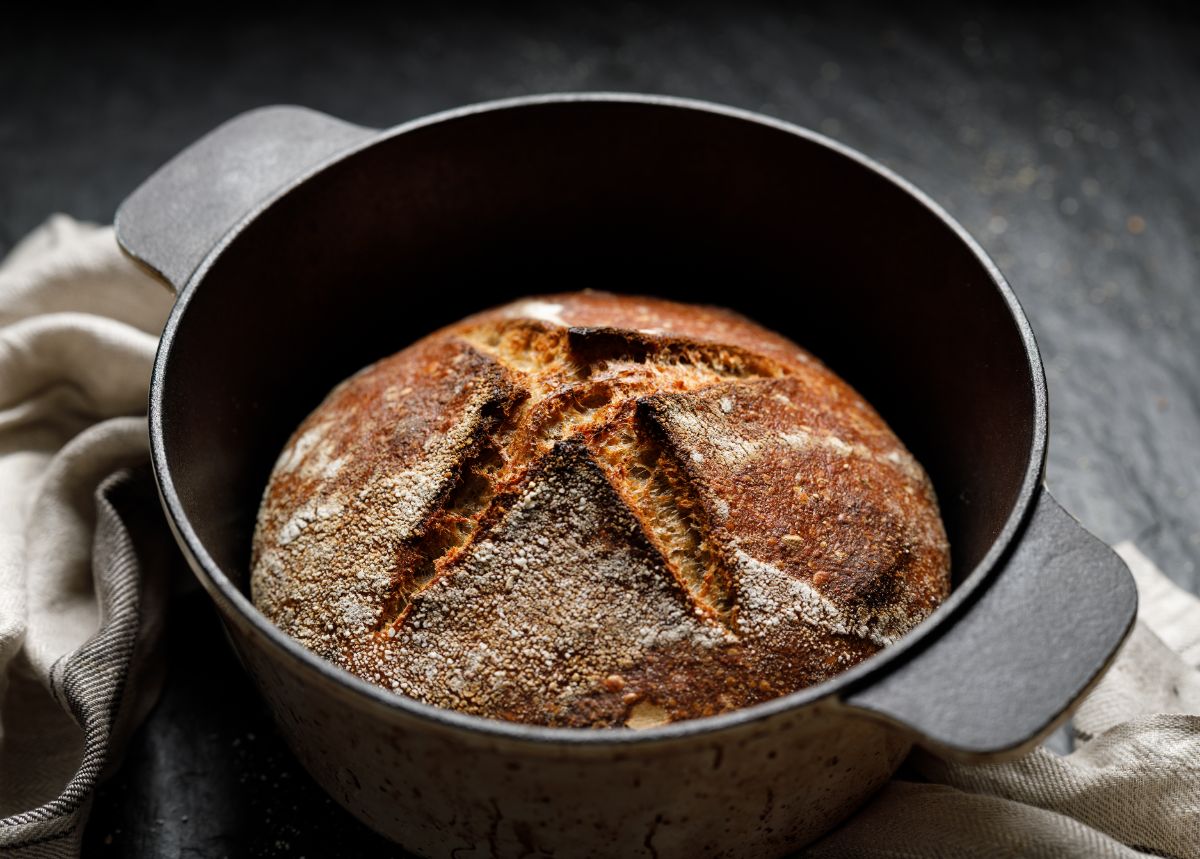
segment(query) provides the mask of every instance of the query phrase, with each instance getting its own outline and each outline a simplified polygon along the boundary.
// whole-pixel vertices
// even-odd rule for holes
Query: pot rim
[[[1023,526],[1039,490],[1045,462],[1048,435],[1047,392],[1043,365],[1032,328],[1008,281],[976,240],[942,207],[906,179],[857,150],[810,129],[744,109],[688,98],[650,94],[610,92],[572,92],[521,96],[482,102],[424,116],[392,127],[338,154],[285,184],[238,221],[209,252],[181,288],[163,330],[155,358],[149,397],[149,428],[151,457],[159,493],[170,525],[194,572],[214,600],[247,624],[279,654],[366,702],[445,728],[465,731],[478,736],[558,746],[633,746],[706,735],[754,723],[866,685],[919,646],[948,629],[975,593],[990,579]],[[896,642],[828,680],[778,698],[728,712],[635,731],[617,728],[573,728],[538,726],[476,716],[420,702],[371,684],[309,651],[269,621],[211,558],[192,526],[174,486],[163,435],[163,381],[177,329],[194,292],[225,248],[255,219],[286,194],[332,165],[401,135],[446,122],[487,113],[569,104],[627,104],[702,112],[762,125],[829,149],[895,185],[937,217],[975,257],[1001,295],[1024,346],[1033,396],[1032,437],[1020,490],[1004,524],[985,555],[934,612]]]

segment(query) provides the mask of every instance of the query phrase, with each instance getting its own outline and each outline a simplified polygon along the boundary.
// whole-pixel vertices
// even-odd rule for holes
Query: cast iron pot
[[[177,537],[296,754],[319,782],[362,821],[420,854],[444,856],[763,856],[781,854],[812,840],[846,817],[890,776],[914,742],[955,758],[987,761],[1026,750],[1051,730],[1099,677],[1135,618],[1134,584],[1120,560],[1059,507],[1041,484],[1048,428],[1043,368],[1029,325],[1004,278],[962,227],[916,189],[860,154],[809,131],[747,112],[680,99],[604,94],[520,98],[447,112],[384,131],[364,129],[297,107],[272,107],[240,115],[184,151],[137,190],[117,213],[121,246],[179,291],[156,357],[149,408],[152,454],[163,502]],[[948,601],[903,640],[827,683],[748,709],[643,731],[539,728],[478,718],[423,705],[364,682],[305,651],[268,622],[246,598],[249,549],[256,511],[273,462],[292,430],[337,381],[447,322],[519,295],[588,286],[732,306],[811,349],[869,398],[928,470],[938,493],[952,548],[954,589]]]

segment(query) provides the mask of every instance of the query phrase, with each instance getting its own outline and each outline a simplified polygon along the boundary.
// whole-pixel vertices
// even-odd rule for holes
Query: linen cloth
[[[122,257],[110,229],[89,226],[58,215],[15,247],[0,267],[0,850],[15,856],[76,856],[89,804],[102,770],[116,760],[121,741],[143,716],[157,693],[156,667],[151,661],[163,606],[163,557],[170,540],[148,475],[147,392],[156,340],[171,304],[169,292]]]
[[[76,856],[90,801],[102,772],[118,763],[122,741],[144,716],[157,693],[161,669],[151,659],[165,607],[164,574],[172,542],[152,488],[144,418],[153,351],[172,299],[167,291],[119,254],[112,230],[56,215],[14,249],[0,267],[0,854],[25,857]],[[903,771],[922,780],[896,778],[848,821],[805,852],[812,857],[1124,857],[1148,855],[1200,858],[1200,601],[1175,586],[1128,542],[1117,547],[1136,575],[1140,600],[1138,624],[1112,668],[1075,714],[1076,751],[1063,757],[1041,747],[1015,762],[965,766],[916,750]]]

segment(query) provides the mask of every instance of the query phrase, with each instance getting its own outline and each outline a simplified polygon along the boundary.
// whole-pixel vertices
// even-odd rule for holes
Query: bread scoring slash
[[[790,341],[728,310],[594,292],[528,298],[469,317],[369,366],[338,386],[297,430],[278,459],[263,498],[253,544],[251,587],[254,602],[275,624],[307,648],[372,683],[424,702],[483,716],[550,726],[633,728],[710,715],[770,699],[827,679],[893,642],[930,614],[949,591],[949,548],[931,483],[923,470],[868,403],[820,362]]]

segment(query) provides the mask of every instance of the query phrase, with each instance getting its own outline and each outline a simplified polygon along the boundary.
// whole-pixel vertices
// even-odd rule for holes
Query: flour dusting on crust
[[[424,702],[491,717],[548,725],[639,727],[739,708],[826,680],[901,637],[935,608],[948,592],[949,551],[931,484],[920,466],[867,403],[813,357],[782,337],[726,310],[587,292],[527,299],[467,318],[356,374],[335,389],[282,450],[263,500],[253,546],[251,596],[269,618],[300,643],[369,681]]]

